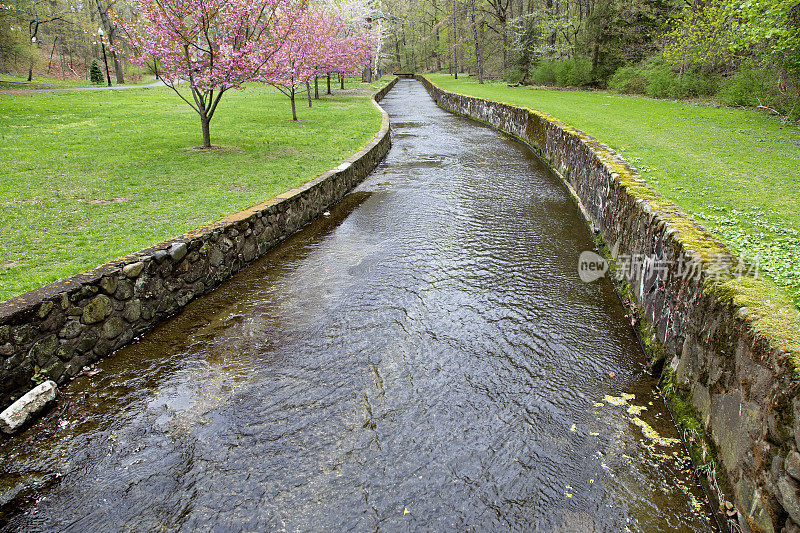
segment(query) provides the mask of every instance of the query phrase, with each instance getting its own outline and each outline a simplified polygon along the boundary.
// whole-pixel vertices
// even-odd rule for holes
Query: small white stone
[[[48,380],[29,391],[0,414],[0,430],[7,434],[11,434],[15,432],[44,409],[48,405],[56,399],[57,391],[57,386],[55,382]]]

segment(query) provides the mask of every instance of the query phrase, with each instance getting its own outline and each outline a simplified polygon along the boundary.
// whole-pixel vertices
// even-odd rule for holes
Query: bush
[[[534,83],[540,85],[555,85],[555,74],[553,68],[553,62],[549,61],[541,61],[536,66],[531,74],[531,78]]]
[[[761,97],[765,91],[765,85],[764,81],[766,77],[764,72],[748,67],[743,67],[723,84],[723,86],[718,95],[719,100],[726,105],[735,106],[754,106],[758,105],[758,97]]]
[[[510,84],[514,84],[523,83],[526,77],[526,73],[520,68],[513,68],[506,71],[504,77],[506,82]]]
[[[90,67],[90,81],[96,84],[100,84],[104,83],[105,79],[101,69],[96,58],[92,60]]]
[[[644,94],[648,81],[642,70],[634,66],[624,66],[616,70],[608,82],[608,87],[615,91],[626,94]]]
[[[630,94],[635,93],[661,98],[682,98],[698,96],[707,96],[715,94],[718,84],[718,80],[716,76],[697,69],[680,74],[673,71],[667,63],[657,56],[646,60],[637,66],[625,66],[618,69],[609,81],[609,87],[619,92]]]
[[[574,59],[570,60],[546,61],[539,62],[531,75],[531,79],[536,83],[542,85],[568,86],[579,87],[592,85],[595,81],[592,72],[591,60],[586,59]]]
[[[672,73],[670,69],[656,68],[645,72],[645,76],[647,80],[647,84],[645,88],[645,93],[649,96],[658,98],[673,97],[677,97],[679,83],[676,75]]]

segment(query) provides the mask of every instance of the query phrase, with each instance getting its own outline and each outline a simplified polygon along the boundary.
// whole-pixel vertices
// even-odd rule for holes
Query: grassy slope
[[[472,78],[454,80],[448,75],[430,75],[433,82],[448,90],[515,104],[543,111],[576,127],[606,143],[633,163],[658,191],[694,217],[741,255],[758,262],[762,270],[787,290],[796,305],[800,304],[800,143],[800,130],[793,126],[783,126],[777,121],[753,110],[716,108],[703,105],[613,94],[604,92],[537,90],[526,88],[510,88],[501,83],[488,83],[480,87]]]
[[[0,301],[161,241],[250,206],[307,181],[342,161],[372,139],[380,129],[381,115],[368,100],[375,88],[367,87],[325,97],[310,110],[298,101],[299,122],[293,124],[288,100],[277,91],[259,87],[226,93],[211,126],[212,144],[233,149],[203,152],[191,149],[201,141],[197,114],[167,88],[14,95],[0,95]]]

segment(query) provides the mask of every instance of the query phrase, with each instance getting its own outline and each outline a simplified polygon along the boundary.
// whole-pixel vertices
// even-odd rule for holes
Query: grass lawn
[[[510,88],[504,83],[487,83],[482,86],[470,78],[453,79],[447,75],[429,75],[431,81],[447,90],[519,105],[545,112],[580,129],[612,147],[634,164],[658,192],[673,201],[741,255],[760,265],[760,269],[788,292],[796,306],[800,305],[800,129],[750,109],[736,109],[615,94],[606,92],[543,90],[524,87]]]
[[[298,122],[292,122],[289,100],[277,91],[258,85],[226,93],[211,124],[212,144],[228,149],[201,152],[192,148],[202,143],[199,116],[167,88],[28,94],[0,94],[0,301],[157,243],[260,202],[296,186],[333,167],[368,143],[380,131],[381,115],[370,102],[370,96],[382,83],[370,85],[349,81],[347,91],[324,96],[309,109],[298,99]]]

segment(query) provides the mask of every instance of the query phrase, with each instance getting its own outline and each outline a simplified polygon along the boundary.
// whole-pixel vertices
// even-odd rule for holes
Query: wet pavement
[[[381,103],[392,119],[393,146],[385,161],[345,200],[259,261],[140,340],[97,365],[100,374],[80,377],[66,387],[58,408],[19,437],[0,443],[0,522],[6,530],[88,530],[413,531],[426,530],[625,531],[711,531],[711,515],[652,378],[643,369],[644,357],[610,281],[583,284],[576,273],[579,252],[592,248],[592,239],[568,193],[557,179],[521,145],[492,130],[438,109],[418,82],[402,79]]]

